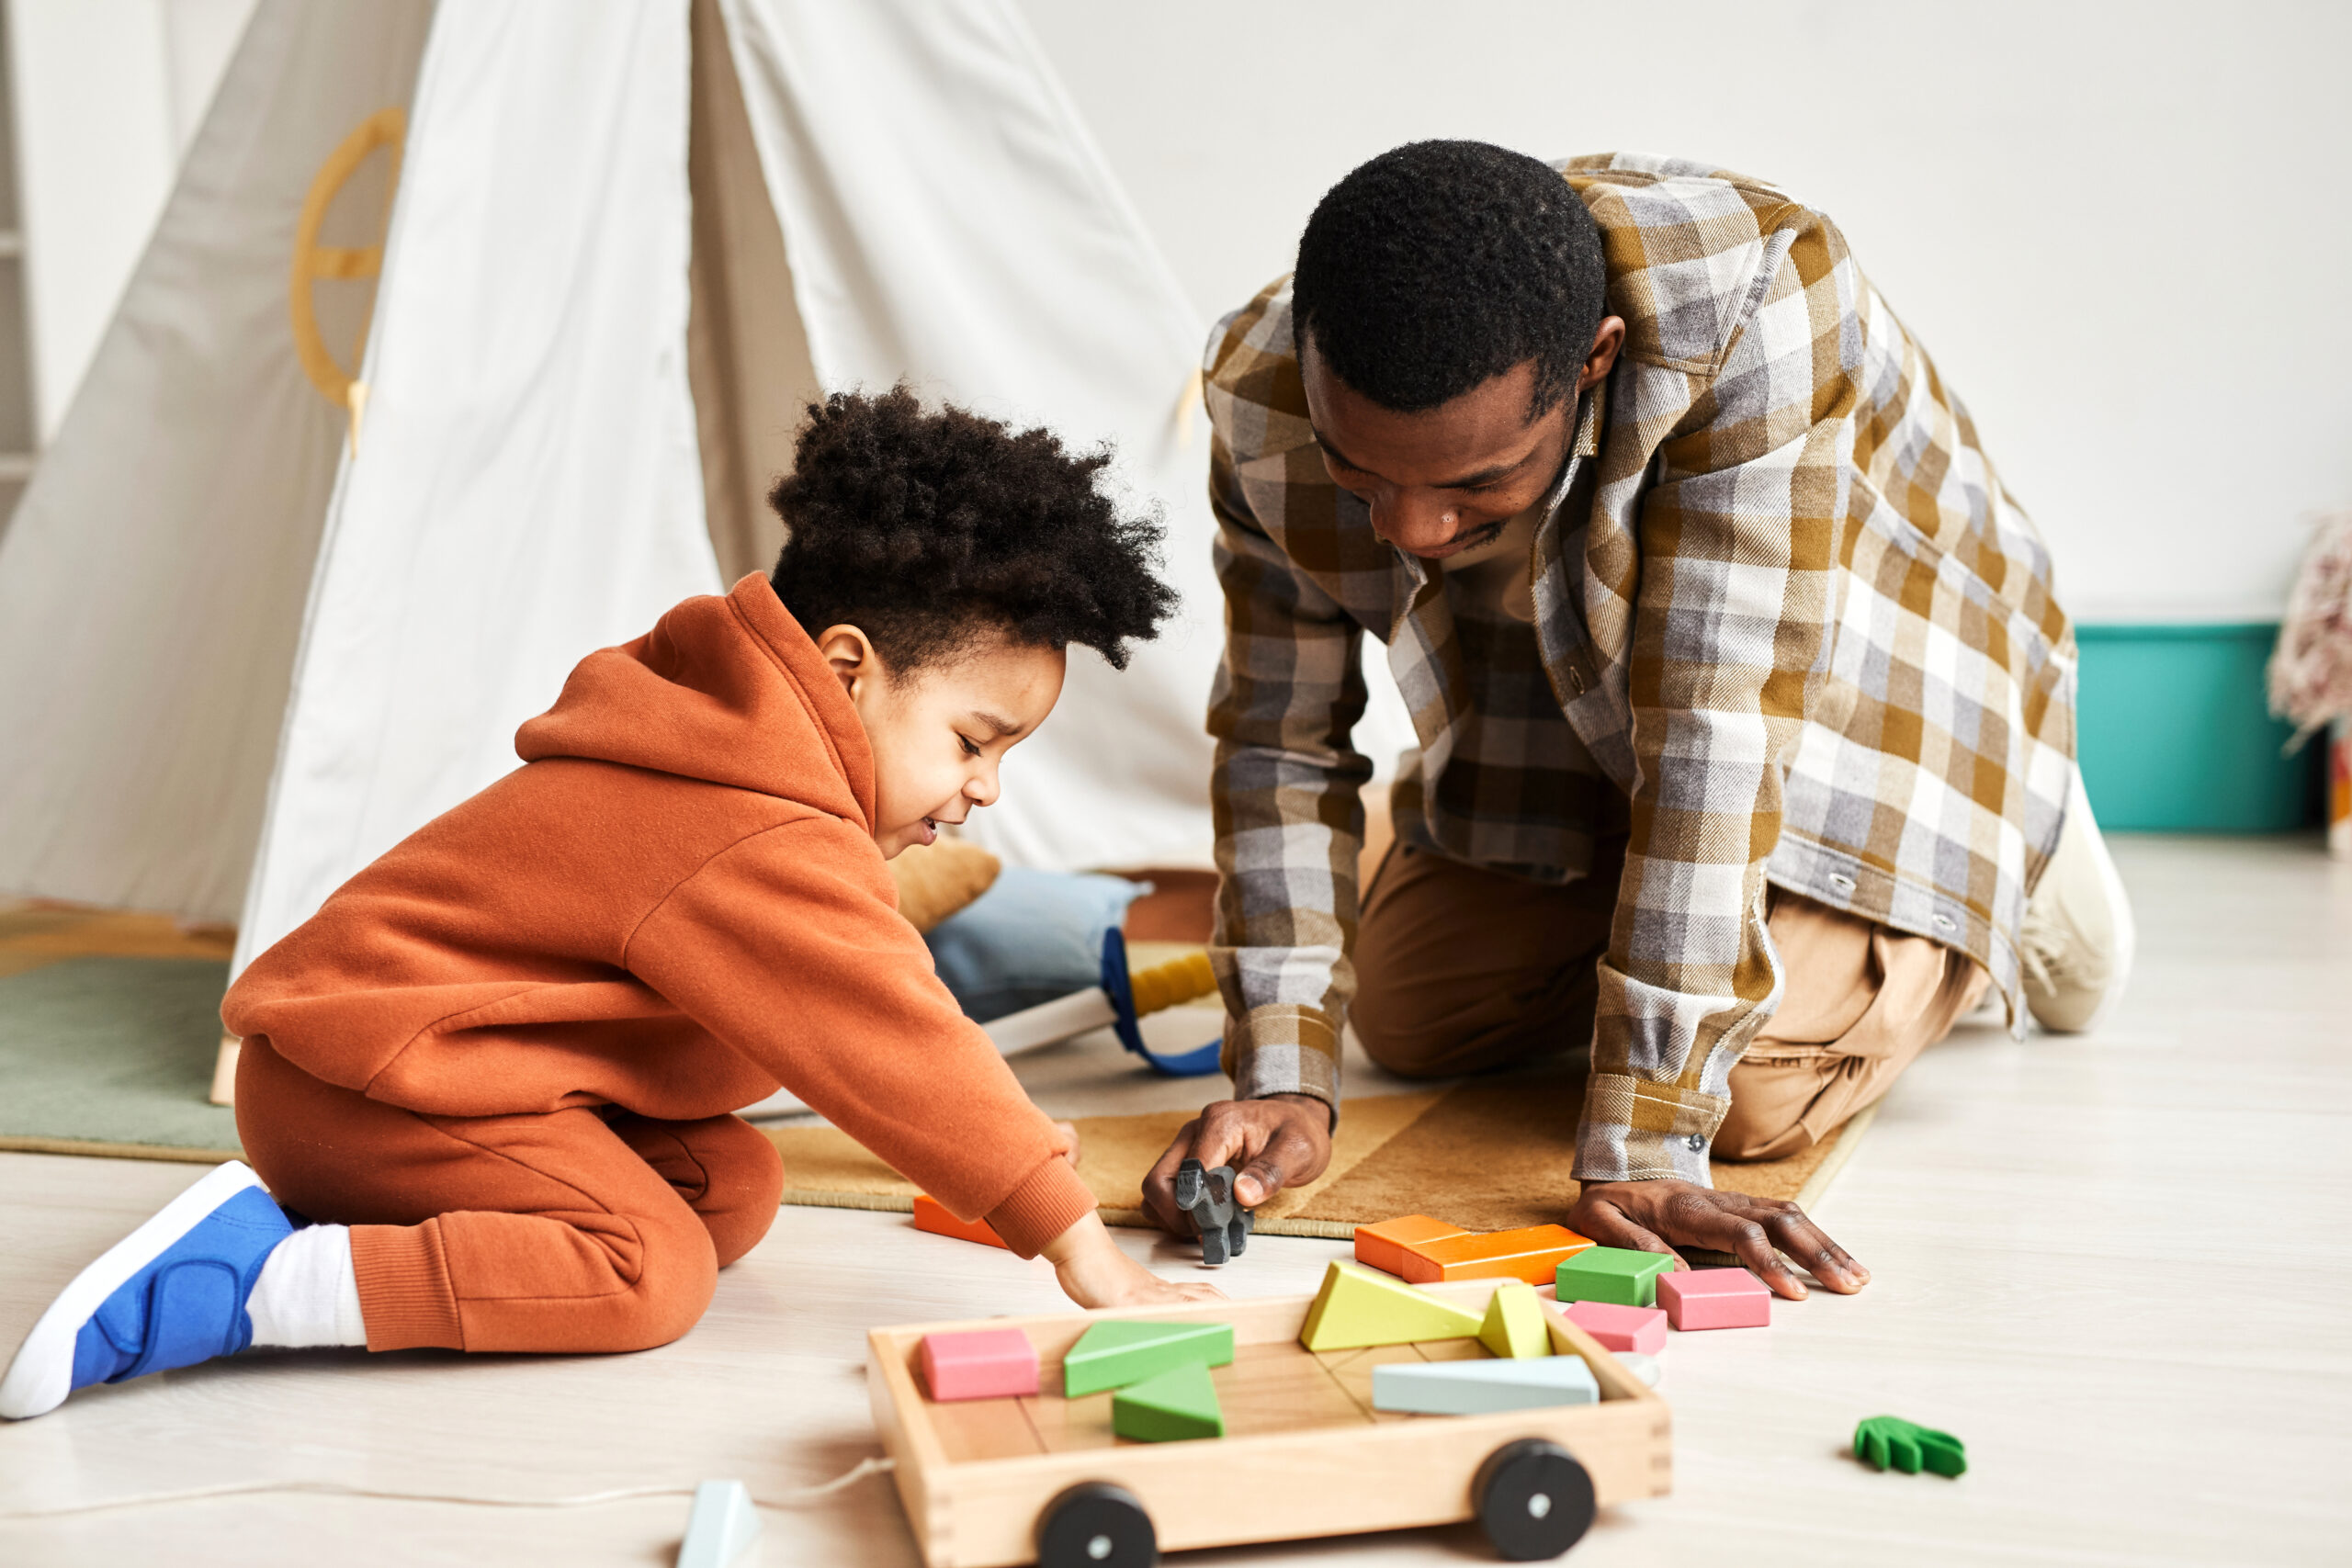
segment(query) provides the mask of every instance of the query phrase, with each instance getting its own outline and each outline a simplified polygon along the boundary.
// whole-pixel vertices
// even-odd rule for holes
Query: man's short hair
[[[1524,362],[1534,361],[1533,420],[1569,395],[1605,312],[1606,272],[1598,224],[1558,172],[1534,158],[1476,141],[1427,141],[1404,145],[1364,163],[1334,186],[1317,204],[1301,238],[1293,286],[1294,333],[1302,355],[1309,333],[1323,362],[1351,389],[1385,408],[1406,413],[1431,409]]]
[[[788,532],[770,581],[785,606],[813,637],[837,623],[860,626],[887,661],[900,672],[951,660],[991,635],[1058,649],[1075,643],[1093,648],[1115,668],[1125,668],[1129,640],[1150,638],[1177,606],[1177,592],[1159,577],[1161,530],[1155,516],[1125,513],[1097,482],[1112,457],[1107,449],[1074,455],[1047,429],[1020,429],[952,405],[929,411],[904,385],[883,393],[836,392],[810,407],[797,441],[794,471],[775,485],[770,499]]]

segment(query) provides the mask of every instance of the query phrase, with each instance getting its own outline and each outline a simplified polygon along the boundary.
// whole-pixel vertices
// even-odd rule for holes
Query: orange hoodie
[[[516,750],[527,764],[421,829],[334,892],[317,915],[253,962],[224,999],[223,1022],[319,1078],[419,1112],[473,1117],[610,1103],[659,1119],[687,1120],[733,1111],[785,1087],[966,1219],[981,1216],[1026,1257],[1094,1207],[1093,1198],[1061,1157],[1062,1141],[936,977],[924,942],[897,912],[894,885],[869,831],[876,788],[871,750],[848,695],[763,578],[754,574],[722,597],[689,598],[634,643],[593,653],[574,670],[554,708],[520,728]]]

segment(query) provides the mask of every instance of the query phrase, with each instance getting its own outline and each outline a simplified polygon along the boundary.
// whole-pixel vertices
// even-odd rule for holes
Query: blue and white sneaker
[[[0,1382],[0,1418],[25,1419],[54,1410],[74,1389],[187,1366],[244,1349],[253,1337],[246,1303],[267,1257],[294,1228],[249,1168],[233,1160],[211,1171],[77,1275],[34,1325]]]

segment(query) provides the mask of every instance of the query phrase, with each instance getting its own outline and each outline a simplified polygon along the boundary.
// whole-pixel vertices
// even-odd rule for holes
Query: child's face
[[[900,677],[887,665],[862,631],[849,625],[829,627],[817,641],[857,711],[876,763],[876,818],[872,836],[888,860],[912,845],[933,843],[940,825],[963,823],[974,807],[991,804],[999,796],[999,769],[1005,752],[1041,725],[1057,699],[1066,673],[1066,652],[991,636],[966,652]]]

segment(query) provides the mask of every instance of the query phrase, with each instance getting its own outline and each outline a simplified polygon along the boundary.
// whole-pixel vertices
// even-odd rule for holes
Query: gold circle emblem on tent
[[[378,243],[364,248],[319,245],[318,235],[332,201],[364,162],[379,148],[388,150],[385,213],[388,225],[391,197],[397,187],[405,131],[405,110],[396,106],[379,110],[358,125],[322,163],[309,190],[298,222],[292,255],[289,309],[297,355],[309,379],[328,400],[351,413],[355,444],[364,386],[338,364],[322,340],[311,291],[316,280],[368,278],[380,275],[383,254],[383,231],[379,229]],[[364,348],[370,307],[362,316],[357,348]]]

